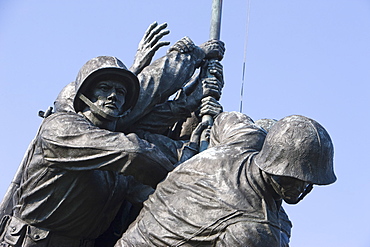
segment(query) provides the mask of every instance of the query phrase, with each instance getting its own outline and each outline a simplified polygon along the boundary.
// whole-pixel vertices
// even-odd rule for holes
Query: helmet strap
[[[122,117],[128,114],[130,110],[127,111],[120,115],[116,116],[111,115],[106,113],[99,108],[91,102],[91,100],[87,98],[84,94],[80,93],[78,96],[80,100],[82,100],[90,109],[93,113],[98,115],[106,119],[113,121],[117,120],[117,119]]]
[[[271,183],[270,183],[274,189],[277,193],[278,194],[284,199],[284,197],[281,191],[282,190],[282,186],[272,177],[269,177]],[[297,200],[294,204],[296,204],[300,202],[305,196],[311,192],[313,188],[313,184],[309,184],[305,189],[301,195],[299,196]]]
[[[276,180],[272,178],[272,175],[268,174],[271,176],[267,176],[270,182],[270,184],[278,195],[281,197],[283,197],[283,194],[281,193],[282,189],[281,185],[275,181]]]
[[[313,184],[309,184],[305,190],[299,197],[297,203],[301,201],[307,194],[311,192],[313,188]]]

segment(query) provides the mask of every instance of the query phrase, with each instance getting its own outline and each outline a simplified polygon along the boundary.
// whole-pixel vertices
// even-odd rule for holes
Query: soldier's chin
[[[284,197],[283,199],[285,203],[286,202],[288,204],[296,204],[300,201],[299,198],[299,197],[292,198],[288,197]]]
[[[116,109],[106,107],[106,108],[103,109],[104,112],[108,115],[115,117],[119,116],[119,111]]]

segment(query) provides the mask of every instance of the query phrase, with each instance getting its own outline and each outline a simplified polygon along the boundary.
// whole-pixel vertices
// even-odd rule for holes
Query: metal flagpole
[[[222,5],[222,0],[213,0],[212,3],[211,26],[210,24],[210,34],[209,39],[219,40],[220,38],[221,23]],[[200,152],[205,150],[208,146],[208,141],[207,141],[205,136],[205,132],[203,132],[201,137],[200,148]],[[208,115],[204,115],[202,118],[202,122],[207,122],[211,127],[213,124],[213,120],[212,116]]]
[[[213,0],[212,5],[212,14],[211,19],[210,34],[209,38],[219,40],[220,38],[221,21],[222,7],[222,0]]]

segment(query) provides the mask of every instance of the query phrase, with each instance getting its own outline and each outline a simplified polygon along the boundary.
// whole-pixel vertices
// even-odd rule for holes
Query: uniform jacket
[[[268,247],[280,245],[279,213],[281,201],[275,201],[271,186],[266,182],[262,172],[253,162],[254,157],[261,148],[267,133],[255,125],[251,119],[243,114],[234,112],[228,113],[224,112],[218,116],[212,129],[210,147],[205,151],[199,154],[182,164],[169,174],[166,180],[159,184],[154,194],[144,203],[144,207],[137,219],[128,229],[116,246],[243,246]]]
[[[167,172],[172,169],[172,165],[157,148],[147,142],[140,139],[134,134],[125,135],[121,133],[101,129],[93,125],[81,115],[74,113],[66,113],[62,112],[53,114],[44,120],[25,161],[27,166],[23,171],[22,182],[15,195],[16,206],[15,215],[32,225],[50,230],[61,235],[71,237],[95,238],[105,230],[117,212],[124,198],[134,203],[141,202],[146,199],[145,190],[134,178],[146,184],[154,186],[166,176]]]

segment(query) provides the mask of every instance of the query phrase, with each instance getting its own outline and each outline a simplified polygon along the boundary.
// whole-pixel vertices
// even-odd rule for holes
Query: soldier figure
[[[217,117],[211,132],[211,138],[209,148],[180,165],[167,176],[166,180],[158,185],[156,190],[145,203],[138,217],[115,246],[240,246],[261,247],[280,246],[281,225],[280,210],[282,201],[293,204],[297,203],[310,192],[314,184],[324,185],[333,183],[336,179],[333,169],[333,147],[330,137],[324,128],[314,120],[301,116],[289,116],[277,122],[270,130],[268,134],[244,114],[233,112],[224,112]]]

